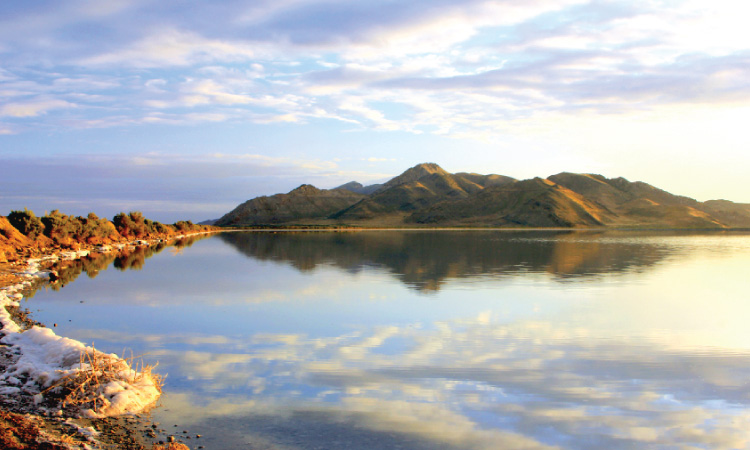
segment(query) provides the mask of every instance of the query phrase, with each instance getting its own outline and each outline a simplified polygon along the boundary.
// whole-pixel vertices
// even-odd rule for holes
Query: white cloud
[[[392,13],[375,8],[368,14],[379,18],[371,23],[362,20],[363,11],[356,11],[348,17],[344,14],[344,26],[340,28],[351,33],[341,37],[346,40],[348,45],[339,47],[345,60],[361,62],[385,61],[396,59],[407,59],[413,55],[442,53],[472,38],[482,29],[487,27],[515,25],[543,13],[551,13],[583,1],[573,0],[559,1],[539,0],[521,3],[480,1],[446,2],[438,4],[431,2],[414,2],[396,9]],[[366,26],[362,27],[347,23],[346,19],[362,21]],[[380,8],[392,8],[388,5]]]
[[[16,134],[17,130],[13,127],[9,125],[0,123],[0,135],[7,135]]]
[[[6,103],[0,107],[0,116],[23,118],[24,117],[33,117],[45,114],[49,111],[57,109],[70,108],[75,107],[75,105],[66,101],[57,99],[44,99],[40,98],[38,99]]]
[[[718,55],[730,52],[747,50],[747,44],[750,40],[750,32],[744,19],[750,15],[750,7],[747,3],[730,0],[722,0],[707,2],[696,0],[688,0],[680,4],[678,11],[671,11],[672,21],[663,24],[670,33],[668,37],[669,43],[676,47]]]

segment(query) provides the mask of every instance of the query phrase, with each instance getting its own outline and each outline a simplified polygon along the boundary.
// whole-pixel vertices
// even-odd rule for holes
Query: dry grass
[[[75,438],[71,436],[66,434],[62,434],[59,438],[59,442],[66,444],[73,444],[77,442]]]
[[[164,377],[153,372],[157,365],[149,365],[144,363],[141,356],[131,356],[124,359],[97,351],[93,346],[89,351],[81,352],[79,364],[80,369],[62,378],[43,391],[42,394],[53,393],[62,397],[61,403],[63,408],[70,406],[83,406],[91,409],[98,414],[101,408],[108,406],[109,400],[104,397],[102,392],[104,387],[113,381],[125,382],[133,385],[150,378],[154,381],[155,388],[160,392],[163,385]]]

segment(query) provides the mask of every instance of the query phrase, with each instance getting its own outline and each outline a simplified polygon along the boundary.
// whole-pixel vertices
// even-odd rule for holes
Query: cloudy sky
[[[750,113],[750,5],[734,0],[410,0],[271,0],[206,2],[126,0],[60,1],[0,2],[0,214],[27,207],[40,214],[55,208],[78,215],[92,210],[103,216],[136,209],[159,221],[214,219],[248,198],[288,191],[305,181],[327,189],[355,179],[363,183],[381,181],[421,162],[435,162],[452,172],[499,173],[517,178],[544,177],[563,171],[596,173],[642,181],[700,200],[719,198],[750,203],[747,174],[750,163],[750,134],[745,130]]]

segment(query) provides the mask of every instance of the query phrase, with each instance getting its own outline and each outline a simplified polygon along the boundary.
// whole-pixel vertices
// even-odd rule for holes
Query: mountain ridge
[[[725,200],[698,201],[689,197],[673,194],[641,181],[632,182],[624,178],[607,178],[601,175],[563,172],[548,177],[519,180],[503,175],[460,172],[451,174],[435,163],[422,163],[410,168],[384,183],[365,186],[355,181],[330,189],[320,189],[306,183],[287,193],[253,198],[239,205],[216,222],[220,226],[351,226],[374,227],[404,226],[409,227],[539,227],[588,228],[592,227],[659,228],[733,228],[750,227],[750,204],[736,203]]]

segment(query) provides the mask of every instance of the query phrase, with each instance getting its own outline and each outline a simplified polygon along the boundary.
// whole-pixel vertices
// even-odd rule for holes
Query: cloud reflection
[[[209,416],[274,415],[287,418],[298,411],[321,415],[319,420],[350,423],[371,431],[411,435],[455,448],[487,449],[494,448],[694,448],[731,449],[748,447],[750,388],[750,353],[713,350],[675,349],[673,343],[656,339],[597,338],[590,332],[548,322],[524,322],[503,325],[481,317],[426,326],[378,327],[342,336],[311,338],[302,335],[260,334],[247,341],[224,342],[207,338],[203,342],[216,342],[215,352],[185,352],[165,349],[158,356],[165,370],[193,380],[185,393],[178,384],[165,399],[170,420],[199,424]],[[171,406],[172,402],[211,406],[184,410]]]

